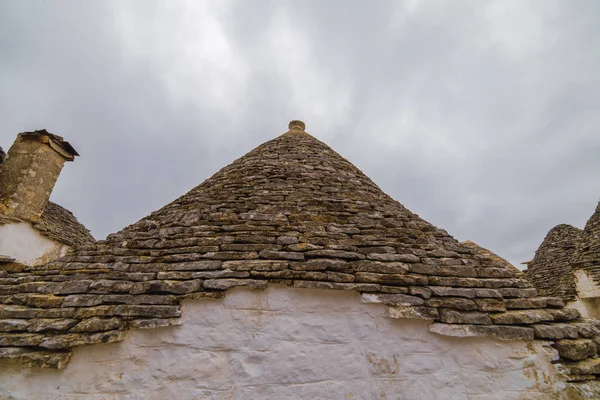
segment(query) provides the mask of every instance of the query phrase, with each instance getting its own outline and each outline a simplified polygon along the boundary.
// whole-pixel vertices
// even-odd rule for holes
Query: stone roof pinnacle
[[[305,128],[306,126],[304,122],[300,120],[293,120],[289,123],[288,127],[290,131],[296,130],[305,131]]]

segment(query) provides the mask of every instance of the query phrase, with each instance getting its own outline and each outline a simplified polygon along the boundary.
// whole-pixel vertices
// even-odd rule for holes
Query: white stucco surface
[[[68,251],[69,247],[61,243],[52,240],[46,237],[28,223],[27,222],[16,223],[0,225],[0,255],[8,256],[23,264],[30,265],[39,265],[53,260],[63,255]]]
[[[84,347],[77,350],[68,366],[62,370],[23,369],[15,362],[0,364],[0,399],[236,399],[411,399],[549,399],[557,385],[549,355],[538,342],[506,341],[484,338],[457,338],[441,336],[427,331],[428,321],[387,318],[383,305],[361,303],[358,293],[272,287],[264,291],[232,290],[224,299],[191,301],[184,304],[182,325],[130,332],[124,342]]]

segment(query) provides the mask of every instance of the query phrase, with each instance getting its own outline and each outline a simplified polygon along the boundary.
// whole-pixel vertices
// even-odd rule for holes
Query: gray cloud
[[[0,1],[0,145],[7,149],[18,131],[45,128],[68,139],[83,156],[65,168],[52,199],[70,209],[100,239],[171,201],[252,148],[284,131],[289,119],[304,118],[308,130],[353,162],[393,197],[434,224],[444,228],[460,240],[471,239],[516,263],[530,259],[547,231],[556,224],[566,222],[582,227],[600,196],[600,133],[600,77],[600,28],[593,19],[600,11],[597,1],[552,2],[548,1],[383,1],[376,4],[360,1],[181,1],[177,2],[131,1],[80,2]]]

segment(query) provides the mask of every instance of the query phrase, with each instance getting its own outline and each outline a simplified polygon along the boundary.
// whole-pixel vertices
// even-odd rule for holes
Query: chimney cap
[[[19,136],[26,138],[32,138],[39,137],[37,138],[46,137],[51,140],[61,148],[72,157],[79,156],[78,152],[76,151],[70,143],[66,141],[60,136],[49,132],[45,129],[19,133]]]

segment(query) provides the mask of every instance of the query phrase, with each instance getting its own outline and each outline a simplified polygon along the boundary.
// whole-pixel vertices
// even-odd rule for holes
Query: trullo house
[[[591,399],[600,397],[599,323],[567,307],[559,297],[541,296],[519,271],[475,246],[463,244],[393,200],[351,163],[309,133],[301,121],[291,121],[288,131],[251,151],[171,203],[100,242],[72,243],[71,250],[43,263],[32,263],[29,255],[6,254],[0,272],[0,399],[262,399]],[[33,220],[39,215],[42,198],[26,196],[34,189],[12,184],[11,150],[3,164],[2,184],[17,188],[5,191],[1,211],[7,220],[13,218],[13,209],[36,205]],[[14,218],[38,228],[26,215]],[[60,242],[60,230],[55,230],[49,238]],[[16,230],[2,230],[2,235],[17,235]],[[66,154],[74,155],[71,146],[62,146]],[[74,228],[64,225],[65,235]]]

